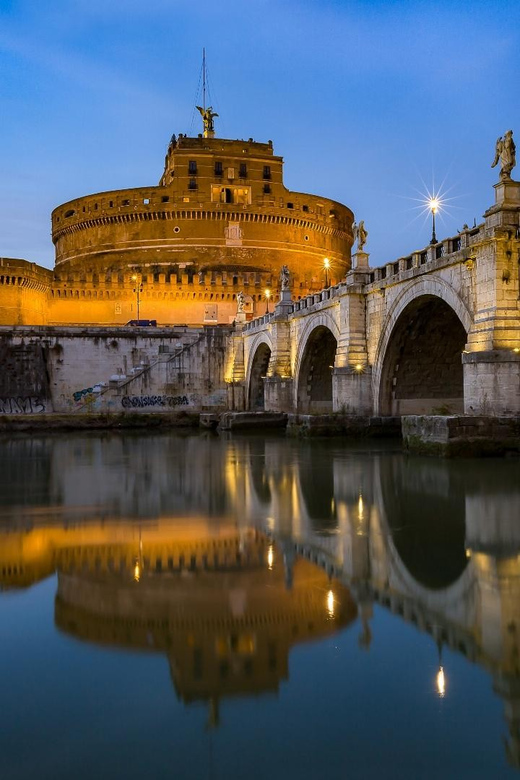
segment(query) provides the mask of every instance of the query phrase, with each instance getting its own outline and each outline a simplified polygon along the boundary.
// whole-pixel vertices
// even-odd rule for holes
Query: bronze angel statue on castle
[[[212,106],[205,108],[199,106],[195,106],[200,113],[203,119],[204,133],[210,133],[214,132],[214,123],[213,121],[214,117],[219,117],[218,113],[212,111]]]

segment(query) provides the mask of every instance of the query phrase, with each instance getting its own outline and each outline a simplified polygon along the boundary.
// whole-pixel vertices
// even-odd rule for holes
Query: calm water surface
[[[377,442],[354,445],[336,441],[299,442],[277,438],[110,434],[4,438],[0,443],[0,776],[6,780],[33,778],[382,778],[520,778],[520,461],[511,460],[451,462],[405,457],[395,446]]]

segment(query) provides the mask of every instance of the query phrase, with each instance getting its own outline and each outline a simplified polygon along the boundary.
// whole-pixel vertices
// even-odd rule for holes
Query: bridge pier
[[[333,411],[345,414],[364,415],[373,415],[372,380],[372,368],[368,364],[364,287],[368,279],[368,254],[357,252],[353,258],[355,269],[348,272],[346,278],[346,295],[341,298],[339,320],[343,327],[340,334],[333,373]]]
[[[371,416],[373,412],[372,389],[372,368],[361,364],[355,366],[337,367],[333,369],[333,411],[361,416]]]
[[[464,409],[466,414],[489,415],[520,414],[520,297],[518,264],[520,256],[520,183],[512,180],[502,180],[495,186],[495,205],[485,212],[485,234],[482,240],[476,244],[474,261],[476,309],[473,325],[468,336],[467,352],[463,353],[464,387]]]
[[[293,405],[294,383],[292,377],[268,376],[264,380],[264,388],[265,410],[273,412],[285,412],[293,410]]]
[[[520,415],[520,352],[502,349],[468,353],[463,355],[464,385],[464,412],[469,415]]]

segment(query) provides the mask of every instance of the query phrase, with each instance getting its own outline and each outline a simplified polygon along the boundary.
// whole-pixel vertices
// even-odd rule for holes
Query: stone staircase
[[[121,397],[123,395],[132,395],[132,386],[146,374],[150,374],[160,364],[171,362],[179,358],[203,339],[203,334],[199,332],[183,334],[183,341],[178,344],[160,344],[157,353],[142,358],[139,365],[131,368],[126,374],[120,368],[106,381],[93,385],[92,392],[95,397],[93,402],[91,398],[76,406],[74,413],[83,413],[87,411],[100,411],[106,406],[109,399]]]

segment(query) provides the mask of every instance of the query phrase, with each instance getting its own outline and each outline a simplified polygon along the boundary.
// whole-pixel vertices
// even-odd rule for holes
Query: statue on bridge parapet
[[[358,240],[357,241],[358,246],[357,249],[358,252],[362,252],[368,237],[368,232],[365,228],[363,219],[362,221],[361,219],[358,226],[354,221],[352,228],[354,241]]]
[[[279,277],[280,285],[280,297],[278,306],[283,306],[291,303],[290,276],[290,271],[288,265],[282,265]]]
[[[507,130],[503,137],[497,139],[495,151],[495,157],[491,167],[493,168],[500,162],[501,167],[500,172],[500,179],[511,179],[511,173],[516,164],[516,148],[512,137],[513,135],[513,130]]]
[[[237,304],[237,314],[243,314],[244,312],[245,299],[245,295],[243,291],[239,291],[237,294],[236,298]]]
[[[282,292],[289,289],[290,273],[289,269],[287,265],[283,265],[280,272],[280,276],[281,290]]]

